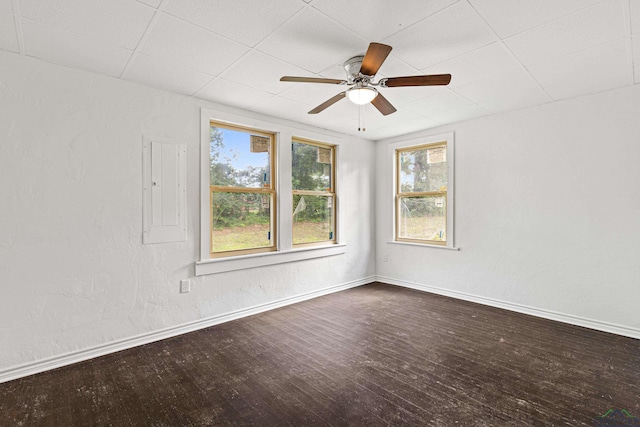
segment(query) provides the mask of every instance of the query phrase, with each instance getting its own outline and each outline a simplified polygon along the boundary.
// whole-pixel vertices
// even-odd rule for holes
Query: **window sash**
[[[447,211],[448,207],[446,202],[447,198],[447,192],[430,192],[430,194],[426,194],[416,195],[412,193],[407,193],[397,196],[395,205],[396,215],[395,233],[396,241],[402,242],[419,243],[446,246],[448,237],[447,234]],[[428,199],[431,198],[444,198],[444,214],[442,218],[444,221],[444,239],[440,240],[435,240],[433,239],[405,236],[401,229],[407,224],[402,220],[407,221],[402,215],[402,210],[401,208],[403,199]]]

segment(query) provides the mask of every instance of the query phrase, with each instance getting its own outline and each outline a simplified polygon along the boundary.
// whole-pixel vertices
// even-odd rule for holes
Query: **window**
[[[274,134],[210,121],[209,134],[210,220],[211,239],[210,256],[215,257],[272,251],[276,250],[276,236],[274,232],[276,203],[274,155],[275,147]]]
[[[302,245],[323,242],[335,242],[335,205],[336,207],[334,166],[335,158],[335,147],[324,144],[298,139],[293,139],[292,144],[292,189],[293,196],[292,231],[293,245]]]
[[[451,204],[453,199],[450,189],[453,176],[452,169],[451,148],[453,140],[451,135],[449,139],[413,145],[405,145],[395,150],[395,241],[400,242],[417,243],[452,247],[453,217]]]
[[[195,263],[195,274],[199,276],[344,254],[346,249],[339,205],[341,195],[335,184],[339,177],[340,139],[323,133],[300,129],[280,122],[273,122],[256,117],[202,108],[200,134],[200,257]]]

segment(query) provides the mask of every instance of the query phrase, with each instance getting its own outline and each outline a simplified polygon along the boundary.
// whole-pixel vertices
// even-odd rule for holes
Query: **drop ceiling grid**
[[[502,0],[468,0],[502,40],[547,23],[598,3],[605,0],[548,0],[524,1]]]
[[[394,49],[377,77],[423,74],[451,73],[453,77],[450,87],[385,88],[381,91],[399,110],[386,118],[370,107],[368,139],[378,139],[395,129],[397,136],[422,123],[427,127],[483,115],[606,90],[640,82],[640,70],[634,60],[640,57],[640,0],[539,0],[530,3],[505,0],[407,0],[406,7],[389,9],[390,0],[237,0],[231,5],[201,0],[0,0],[0,48],[63,65],[117,77],[159,88],[357,135],[357,108],[344,100],[317,115],[306,115],[309,110],[345,88],[337,86],[284,83],[277,80],[282,75],[345,77],[341,64],[351,56],[363,53],[371,40],[390,44]]]

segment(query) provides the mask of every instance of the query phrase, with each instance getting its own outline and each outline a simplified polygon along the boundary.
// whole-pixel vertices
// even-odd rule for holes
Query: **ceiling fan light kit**
[[[426,75],[383,78],[376,83],[373,79],[391,51],[393,47],[383,44],[371,42],[365,56],[355,56],[347,60],[343,65],[347,75],[347,80],[321,78],[284,76],[279,81],[333,84],[352,86],[350,88],[336,95],[308,112],[310,114],[317,114],[340,100],[346,96],[350,100],[356,104],[363,105],[370,103],[384,115],[392,114],[396,109],[375,87],[389,88],[396,87],[421,86],[448,85],[451,79],[451,74]]]
[[[346,94],[350,101],[358,105],[364,105],[369,103],[378,95],[378,91],[372,87],[354,87],[347,90]]]

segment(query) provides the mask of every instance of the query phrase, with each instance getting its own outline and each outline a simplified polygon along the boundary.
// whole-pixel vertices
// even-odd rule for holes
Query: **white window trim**
[[[331,136],[289,126],[279,123],[232,114],[223,111],[201,108],[200,170],[200,260],[195,262],[195,272],[197,276],[271,265],[342,254],[346,252],[343,229],[343,210],[339,208],[342,201],[342,187],[339,183],[340,169],[340,139]],[[277,196],[276,241],[276,251],[219,258],[210,258],[209,207],[209,128],[211,120],[232,125],[257,129],[274,133],[276,137],[276,192]],[[305,247],[294,247],[292,243],[292,203],[291,166],[291,144],[294,137],[324,142],[335,146],[336,152],[335,177],[336,175],[337,238],[336,243]]]
[[[390,199],[391,221],[387,243],[423,247],[455,250],[459,250],[454,244],[454,215],[455,205],[454,201],[455,185],[454,181],[455,177],[455,149],[454,132],[449,133],[419,137],[388,144],[387,158],[390,163],[390,169],[392,172],[392,181]],[[447,241],[446,245],[438,245],[426,243],[404,242],[396,240],[396,211],[395,207],[397,191],[397,183],[396,185],[397,173],[396,150],[411,147],[441,142],[446,140],[447,148],[447,207]]]

